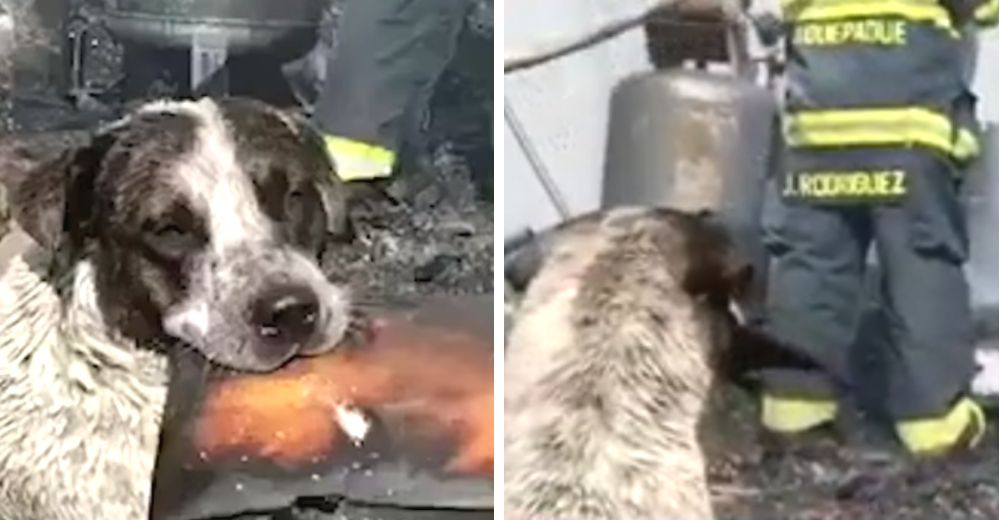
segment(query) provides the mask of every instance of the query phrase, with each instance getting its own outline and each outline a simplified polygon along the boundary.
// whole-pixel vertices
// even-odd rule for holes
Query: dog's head
[[[346,233],[346,201],[320,139],[301,120],[255,101],[235,99],[205,100],[152,103],[61,151],[26,152],[17,146],[7,147],[4,174],[14,218],[38,243],[68,259],[72,267],[87,262],[93,270],[97,304],[106,325],[125,337],[152,345],[164,338],[183,341],[216,363],[238,369],[260,371],[276,368],[295,355],[327,351],[342,337],[349,319],[346,291],[328,282],[317,263],[328,234]]]
[[[819,366],[815,361],[766,333],[744,322],[741,309],[744,304],[755,304],[760,295],[751,289],[754,273],[751,265],[732,239],[717,215],[709,213],[690,214],[666,209],[642,208],[618,208],[595,212],[572,219],[521,242],[505,252],[505,277],[514,290],[522,293],[535,281],[541,271],[550,268],[562,275],[587,266],[590,249],[603,247],[614,251],[622,269],[661,269],[669,273],[681,289],[695,301],[705,305],[724,326],[716,328],[728,338],[716,361],[728,379],[743,383],[751,382],[762,369],[788,368],[817,370]],[[630,255],[642,255],[640,260],[624,265]],[[634,278],[642,280],[645,273]]]
[[[662,208],[629,208],[625,207],[599,211],[576,217],[522,241],[505,253],[505,277],[516,291],[525,290],[545,264],[557,256],[579,256],[586,247],[585,242],[596,237],[618,235],[620,240],[648,242],[647,252],[651,253],[643,264],[649,268],[658,264],[673,274],[682,288],[691,295],[723,310],[731,309],[747,295],[753,276],[752,266],[734,244],[724,226],[710,213],[691,214]]]

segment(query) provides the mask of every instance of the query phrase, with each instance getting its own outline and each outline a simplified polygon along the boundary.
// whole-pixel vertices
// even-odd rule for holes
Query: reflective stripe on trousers
[[[328,153],[333,158],[338,176],[345,181],[390,177],[395,161],[396,153],[382,147],[344,138],[329,135],[324,137]]]
[[[998,25],[998,17],[1000,17],[1000,0],[989,0],[977,7],[974,13],[974,18],[977,24],[988,27],[992,27]]]
[[[849,359],[855,337],[864,349],[883,349],[885,367],[876,375],[881,396],[893,419],[933,416],[944,412],[971,379],[973,368],[973,326],[967,280],[962,267],[968,256],[968,237],[952,162],[927,150],[850,150],[789,153],[788,170],[847,169],[860,165],[906,171],[909,184],[906,196],[894,204],[828,205],[816,202],[789,200],[782,195],[781,179],[776,177],[768,187],[764,210],[765,242],[771,254],[767,295],[769,332],[824,366],[826,374],[785,372],[765,376],[765,387],[776,394],[820,397],[819,388],[832,373],[845,382],[854,379]],[[869,246],[876,249],[880,269],[878,303],[885,313],[888,337],[882,339],[872,328],[857,336],[863,310],[873,304],[864,298],[872,295],[862,283],[868,271],[866,261]]]

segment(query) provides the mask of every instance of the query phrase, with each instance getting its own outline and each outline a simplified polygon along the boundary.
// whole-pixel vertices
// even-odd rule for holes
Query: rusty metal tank
[[[119,38],[127,42],[158,48],[190,48],[196,37],[223,43],[231,54],[257,50],[282,44],[297,47],[296,41],[305,49],[314,39],[316,29],[328,0],[103,0],[104,18],[111,31]]]
[[[623,80],[612,94],[608,137],[603,182],[602,207],[641,204],[691,211],[709,210],[717,213],[734,234],[738,243],[753,260],[762,292],[768,257],[761,241],[760,217],[766,176],[776,169],[780,154],[780,140],[777,105],[771,92],[738,76],[695,69],[672,69],[640,74]]]

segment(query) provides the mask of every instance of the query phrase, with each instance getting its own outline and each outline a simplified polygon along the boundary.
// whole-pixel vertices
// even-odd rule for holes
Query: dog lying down
[[[523,255],[517,282],[529,282],[508,340],[505,356],[505,405],[504,450],[505,510],[510,518],[556,520],[640,519],[703,520],[713,518],[697,429],[716,376],[751,369],[747,362],[798,362],[777,345],[737,325],[729,308],[749,290],[752,269],[738,257],[726,234],[707,214],[691,215],[663,209],[619,208],[578,217],[540,236],[533,254]]]
[[[10,260],[0,279],[0,519],[9,520],[147,519],[154,461],[169,376],[168,359],[172,352],[195,350],[218,366],[247,371],[269,371],[297,355],[318,354],[338,343],[349,323],[346,291],[328,282],[318,266],[318,256],[328,234],[343,232],[346,224],[345,198],[321,143],[300,120],[252,100],[207,100],[149,103],[113,124],[60,149],[33,149],[22,139],[11,138],[0,147],[0,165],[14,220],[35,242]]]

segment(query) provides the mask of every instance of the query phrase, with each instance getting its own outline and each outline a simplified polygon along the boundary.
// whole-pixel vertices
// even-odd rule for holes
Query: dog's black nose
[[[268,341],[292,344],[303,344],[316,333],[319,310],[317,297],[313,291],[300,287],[287,287],[273,291],[257,300],[254,306],[252,318],[260,336]]]

